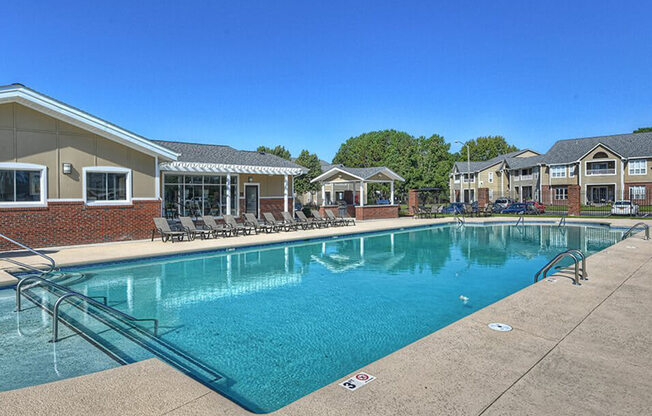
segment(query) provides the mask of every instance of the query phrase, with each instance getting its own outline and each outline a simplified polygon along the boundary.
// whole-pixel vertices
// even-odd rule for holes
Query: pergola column
[[[362,181],[360,181],[360,185],[359,189],[360,193],[359,194],[359,204],[362,208],[364,205],[364,182]]]
[[[390,204],[393,205],[394,203],[394,183],[393,179],[390,183]]]
[[[289,189],[288,191],[289,186],[288,179],[288,174],[284,175],[284,211],[287,212],[288,212],[288,195]]]
[[[322,206],[326,205],[326,190],[325,185],[326,184],[322,183],[321,190]]]
[[[226,215],[231,215],[231,197],[232,199],[231,190],[231,177],[230,173],[227,173],[226,178]]]

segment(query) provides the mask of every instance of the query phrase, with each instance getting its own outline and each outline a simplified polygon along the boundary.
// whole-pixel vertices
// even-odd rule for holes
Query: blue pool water
[[[532,283],[534,273],[559,252],[567,248],[578,248],[589,253],[597,252],[618,241],[622,233],[608,228],[494,225],[490,226],[442,226],[232,251],[180,256],[78,268],[88,278],[70,285],[76,290],[92,296],[106,296],[114,307],[134,316],[159,318],[161,327],[161,338],[196,357],[224,376],[224,380],[211,386],[251,410],[258,412],[273,411],[357,369],[429,334]]]

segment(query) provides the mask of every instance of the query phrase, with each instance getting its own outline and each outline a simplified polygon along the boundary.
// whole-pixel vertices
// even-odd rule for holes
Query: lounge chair
[[[348,214],[344,215],[340,215],[338,218],[343,220],[346,221],[347,225],[351,225],[355,226],[356,225],[355,218],[348,216]]]
[[[267,233],[278,231],[273,225],[259,222],[257,218],[251,213],[245,213],[245,223],[250,226],[254,227],[255,232],[264,231]]]
[[[336,226],[347,226],[349,225],[348,221],[345,220],[341,218],[337,218],[330,209],[326,209],[324,210],[329,220]]]
[[[330,220],[323,218],[319,212],[320,211],[314,210],[316,209],[311,209],[311,213],[314,218],[318,221],[327,226],[335,225],[334,224],[334,222]]]
[[[297,230],[299,226],[300,227],[304,230],[308,229],[313,227],[312,224],[306,223],[300,221],[296,221],[291,215],[289,212],[285,211],[283,212],[282,213],[283,219],[286,224],[290,224],[297,227]]]
[[[276,220],[272,213],[268,212],[264,212],[263,215],[265,219],[266,223],[270,224],[278,230],[282,230],[286,231],[295,230],[295,232],[298,228],[296,224],[294,225],[289,224]]]
[[[255,232],[255,228],[253,226],[241,223],[237,223],[235,219],[232,215],[224,215],[223,218],[227,226],[230,228],[233,235],[238,235],[238,233],[242,233],[243,235],[247,235]]]
[[[300,223],[304,223],[309,224],[313,228],[317,227],[320,228],[325,225],[324,223],[317,220],[313,217],[309,217],[311,218],[306,217],[303,211],[296,211],[296,215]]]
[[[207,228],[213,232],[213,236],[216,237],[220,233],[223,237],[227,237],[231,235],[231,229],[225,224],[218,223],[214,217],[214,216],[207,215],[202,217],[204,224]]]
[[[153,241],[156,232],[158,231],[161,236],[162,241],[166,242],[169,240],[173,242],[175,237],[178,241],[182,241],[186,233],[183,231],[176,231],[171,229],[166,219],[161,217],[153,218],[155,227],[152,232],[152,236],[151,241]]]
[[[200,229],[196,227],[194,223],[190,217],[185,217],[181,216],[179,217],[181,224],[182,228],[184,229],[187,235],[189,240],[194,240],[198,234],[202,239],[210,238],[213,233],[211,230],[205,229]]]

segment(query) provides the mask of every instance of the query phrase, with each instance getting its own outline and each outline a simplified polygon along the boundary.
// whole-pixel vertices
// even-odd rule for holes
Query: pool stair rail
[[[0,234],[0,238],[13,244],[21,248],[46,260],[49,265],[46,269],[42,269],[32,265],[27,264],[9,257],[0,257],[0,261],[1,260],[14,264],[30,271],[38,274],[42,276],[57,270],[56,261],[51,257],[22,243],[15,240],[1,233]]]
[[[563,226],[561,225],[566,226],[566,220],[567,214],[562,214],[561,218],[560,219],[558,224],[558,228],[560,228]]]
[[[465,225],[465,217],[463,213],[459,213],[456,209],[454,212],[454,217],[458,225],[461,226]]]
[[[60,341],[58,334],[59,320],[65,324],[87,340],[92,341],[88,338],[97,338],[96,334],[83,334],[68,320],[62,318],[61,306],[65,302],[85,314],[111,329],[126,339],[203,384],[210,386],[217,382],[228,382],[227,378],[207,365],[159,337],[158,332],[158,320],[154,318],[136,318],[107,305],[105,297],[95,297],[87,296],[39,276],[28,276],[21,279],[16,288],[17,313],[21,311],[21,297],[25,297],[35,304],[48,312],[53,317],[52,328],[53,336],[51,342],[55,343]],[[52,310],[46,307],[44,302],[39,302],[24,292],[33,287],[26,284],[34,280],[57,299]],[[116,356],[114,348],[103,348],[102,341],[91,342],[105,352],[109,349],[112,357]],[[153,331],[143,328],[139,323],[144,321],[150,321],[154,323]],[[122,364],[129,364],[128,359],[115,359]],[[81,304],[89,305],[94,308],[85,307]],[[123,357],[127,354],[116,354]]]
[[[625,232],[621,238],[621,241],[633,235],[637,228],[642,227],[643,227],[645,231],[645,235],[644,239],[649,241],[650,237],[650,232],[649,230],[650,228],[648,224],[641,222],[639,222],[631,227]]]
[[[522,214],[517,221],[515,225],[516,226],[520,225],[518,224],[525,225],[525,218]]]
[[[556,255],[555,257],[536,273],[534,277],[534,284],[538,281],[540,276],[545,279],[547,277],[547,273],[561,261],[566,258],[572,259],[574,266],[574,271],[573,284],[578,286],[581,285],[580,280],[588,280],[588,272],[586,266],[586,256],[580,249],[570,249]],[[561,267],[557,267],[557,269],[561,269]],[[581,270],[580,267],[580,261],[581,263]]]

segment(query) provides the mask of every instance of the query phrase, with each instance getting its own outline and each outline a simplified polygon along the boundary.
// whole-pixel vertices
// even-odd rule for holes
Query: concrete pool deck
[[[644,241],[639,234],[590,257],[587,263],[590,280],[577,287],[561,276],[555,282],[541,281],[409,345],[361,369],[377,377],[373,382],[353,392],[338,386],[338,380],[275,412],[279,415],[412,414],[416,415],[459,414],[610,414],[652,414],[652,268],[652,241]],[[57,382],[0,393],[0,415],[107,414],[137,415],[245,415],[249,412],[156,359]],[[175,244],[139,242],[61,249],[51,254],[61,265],[114,260],[121,254],[132,257],[225,247],[240,243],[259,244],[266,242],[370,231],[452,221],[448,219],[371,221],[353,227]],[[491,321],[510,324],[515,330],[503,333],[490,330],[487,326]],[[516,218],[471,218],[468,222],[511,221]],[[637,221],[600,219],[616,226],[627,226]]]

